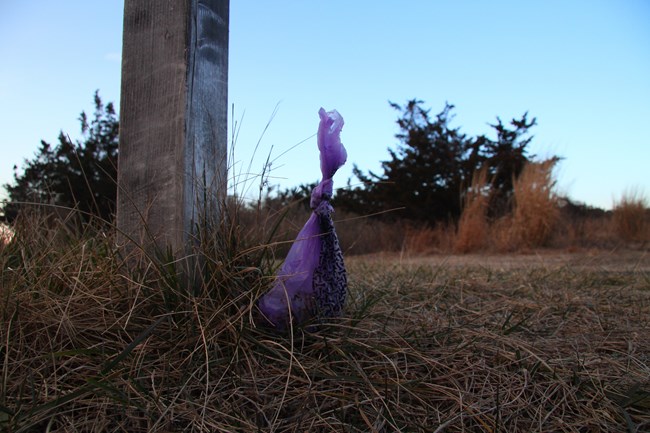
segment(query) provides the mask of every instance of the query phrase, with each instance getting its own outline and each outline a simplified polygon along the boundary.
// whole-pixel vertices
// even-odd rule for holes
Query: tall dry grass
[[[642,242],[650,240],[650,211],[647,200],[643,193],[638,190],[632,189],[623,193],[620,198],[614,202],[613,211],[613,218],[612,222],[616,233],[624,242]]]
[[[485,248],[489,231],[489,225],[487,217],[490,190],[488,181],[487,170],[487,166],[474,173],[470,187],[465,193],[462,212],[458,225],[458,230],[454,242],[453,251],[457,253],[466,253],[481,250]]]
[[[404,224],[403,238],[399,252],[403,254],[414,254],[419,255],[448,253],[452,249],[455,238],[455,225],[452,223],[440,223],[433,227],[423,227],[412,224]]]
[[[188,287],[183,276],[182,259],[165,252],[150,255],[136,248],[130,249],[128,257],[116,246],[114,230],[89,229],[81,233],[70,231],[65,221],[44,223],[46,218],[33,214],[16,221],[14,239],[0,251],[0,359],[2,374],[0,381],[0,430],[13,432],[30,431],[236,431],[243,423],[226,414],[217,421],[214,413],[236,413],[242,409],[218,389],[233,389],[230,375],[244,368],[236,359],[246,355],[246,339],[254,326],[252,319],[254,301],[270,280],[270,271],[265,269],[262,246],[242,244],[237,228],[227,223],[214,233],[203,233],[196,253],[204,267],[196,270],[198,287]]]
[[[549,159],[539,162],[531,162],[526,165],[518,178],[514,180],[512,214],[507,216],[495,226],[495,243],[500,250],[510,251],[540,247],[547,245],[559,220],[558,197],[554,191],[555,183],[553,171],[558,159]]]
[[[351,214],[337,209],[334,215],[338,235],[344,251],[348,255],[396,252],[418,255],[487,252],[499,253],[528,252],[538,248],[553,248],[571,251],[595,248],[607,249],[623,247],[639,247],[650,238],[647,205],[640,195],[628,194],[615,205],[615,216],[610,212],[573,202],[558,195],[555,190],[554,170],[557,159],[529,163],[515,183],[511,212],[498,219],[489,219],[487,209],[490,191],[486,172],[477,172],[470,187],[464,197],[462,213],[457,225],[453,223],[442,223],[432,227],[393,218],[389,220]],[[284,256],[296,234],[310,213],[303,203],[275,203],[271,200],[262,206],[248,207],[242,214],[242,225],[262,244],[269,242],[269,234],[275,236],[273,244],[278,259]]]
[[[575,251],[585,249],[640,248],[650,238],[647,205],[640,197],[627,197],[618,202],[614,212],[607,211],[572,202],[556,194],[553,170],[556,162],[552,160],[529,164],[515,183],[512,211],[501,218],[490,220],[487,214],[487,206],[490,192],[485,174],[476,173],[472,185],[465,196],[463,210],[457,226],[452,223],[442,223],[432,227],[396,219],[385,220],[351,214],[337,210],[334,215],[338,235],[344,252],[349,255],[397,252],[416,255],[437,254],[461,254],[481,252],[494,253],[529,252],[539,248],[551,248]],[[257,242],[268,243],[270,231],[275,235],[274,245],[278,260],[282,257],[309,214],[304,205],[296,203],[288,205],[263,207],[261,220],[253,207],[242,216],[243,226],[252,227],[248,232],[257,233]]]
[[[400,251],[403,247],[405,241],[404,234],[407,229],[405,222],[396,221],[392,222],[377,220],[367,216],[351,214],[336,209],[333,215],[336,229],[340,244],[344,254],[353,255],[371,254],[378,252],[391,252]]]

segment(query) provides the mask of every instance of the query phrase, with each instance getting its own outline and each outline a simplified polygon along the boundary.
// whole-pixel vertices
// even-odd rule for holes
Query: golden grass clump
[[[519,177],[514,182],[514,206],[511,219],[507,223],[511,247],[515,249],[528,248],[543,246],[548,242],[559,219],[558,198],[554,191],[555,183],[553,171],[558,159],[553,158],[539,162],[527,163]]]
[[[458,230],[454,242],[453,251],[457,253],[466,253],[483,249],[486,247],[487,238],[489,231],[489,224],[487,218],[487,214],[489,202],[489,188],[487,176],[487,166],[475,172],[473,176],[471,185],[465,194],[461,216],[458,225]]]
[[[615,233],[625,242],[641,242],[650,240],[650,210],[648,207],[648,202],[643,193],[637,190],[630,190],[623,193],[620,199],[614,202],[613,211],[613,224]]]

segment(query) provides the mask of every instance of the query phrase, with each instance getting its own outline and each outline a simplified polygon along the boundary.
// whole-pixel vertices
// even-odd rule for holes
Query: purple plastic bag
[[[346,150],[340,140],[340,133],[344,123],[343,119],[336,110],[327,113],[322,107],[319,111],[320,121],[317,138],[322,176],[322,180],[312,192],[310,205],[313,211],[310,217],[298,235],[279,271],[273,286],[260,300],[258,306],[267,323],[278,329],[286,329],[290,323],[299,324],[309,320],[340,316],[342,312],[347,290],[347,277],[342,254],[331,216],[333,209],[329,202],[333,192],[333,174],[346,162],[347,156]]]

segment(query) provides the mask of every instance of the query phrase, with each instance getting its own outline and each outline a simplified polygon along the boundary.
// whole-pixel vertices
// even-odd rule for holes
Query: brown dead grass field
[[[69,237],[55,231],[35,231],[28,224],[0,253],[0,429],[9,432],[170,432],[626,432],[650,432],[650,262],[647,250],[587,250],[573,254],[543,250],[525,255],[494,254],[411,256],[397,254],[347,257],[350,289],[345,315],[337,320],[280,334],[255,325],[256,300],[272,282],[272,271],[253,260],[260,248],[228,248],[229,243],[201,247],[207,266],[201,286],[191,292],[184,286],[170,259],[141,257],[138,267],[126,269],[131,260],[120,255],[110,237]]]
[[[352,282],[383,292],[391,323],[414,323],[413,328],[404,327],[403,333],[417,333],[426,326],[429,336],[434,335],[430,356],[443,366],[431,385],[453,402],[437,431],[573,431],[577,432],[620,431],[637,432],[650,431],[650,252],[626,249],[613,251],[589,250],[577,253],[543,250],[527,254],[491,254],[412,256],[392,254],[348,258]]]

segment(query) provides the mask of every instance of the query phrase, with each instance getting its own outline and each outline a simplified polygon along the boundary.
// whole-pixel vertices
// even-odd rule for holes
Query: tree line
[[[508,211],[513,191],[513,180],[518,177],[526,163],[534,157],[527,152],[531,140],[530,129],[536,125],[536,118],[528,119],[528,112],[506,124],[498,117],[492,126],[494,139],[484,135],[470,136],[451,126],[454,106],[447,103],[440,112],[432,116],[421,100],[413,99],[402,105],[390,103],[398,113],[397,147],[388,149],[389,159],[381,162],[381,173],[365,172],[355,165],[353,169],[355,187],[350,179],[346,188],[339,189],[334,200],[337,208],[362,215],[379,214],[384,218],[401,218],[428,224],[457,221],[461,214],[463,195],[471,183],[472,175],[483,167],[487,170],[491,188],[489,214],[498,216]],[[82,140],[73,141],[62,131],[55,146],[43,140],[34,157],[24,161],[23,168],[14,167],[14,182],[4,185],[9,198],[0,208],[6,221],[12,222],[21,210],[30,206],[38,206],[43,209],[67,208],[79,210],[86,222],[95,216],[104,221],[112,221],[115,210],[119,121],[112,103],[104,104],[97,91],[94,96],[94,112],[91,120],[83,111],[79,117]],[[301,185],[276,192],[274,199],[286,203],[309,197],[312,185]]]
[[[34,157],[24,161],[22,168],[14,167],[14,182],[4,185],[9,199],[2,203],[1,208],[5,221],[12,222],[22,210],[35,207],[47,213],[55,213],[59,210],[74,209],[83,221],[90,221],[94,216],[106,221],[112,220],[114,214],[117,191],[117,163],[119,122],[113,103],[104,104],[97,91],[94,96],[94,112],[91,120],[84,111],[79,117],[82,140],[72,141],[67,133],[60,132],[55,146],[43,139]]]
[[[481,169],[485,169],[489,184],[488,216],[495,218],[504,215],[512,208],[513,182],[521,173],[525,165],[535,157],[527,150],[533,138],[529,130],[536,125],[536,118],[529,119],[528,112],[506,124],[499,117],[490,125],[496,138],[490,138],[486,135],[470,136],[461,132],[460,128],[451,126],[454,106],[447,103],[441,111],[432,116],[421,100],[413,99],[403,105],[389,103],[399,114],[396,123],[400,131],[394,136],[398,142],[396,148],[388,148],[389,159],[381,162],[381,173],[365,172],[354,164],[355,187],[349,179],[347,187],[338,190],[333,202],[336,208],[362,215],[375,215],[384,219],[405,219],[430,225],[441,223],[457,222],[461,213],[464,194],[471,185],[472,177]],[[307,198],[315,183],[286,189],[277,194],[281,202],[287,203]]]

